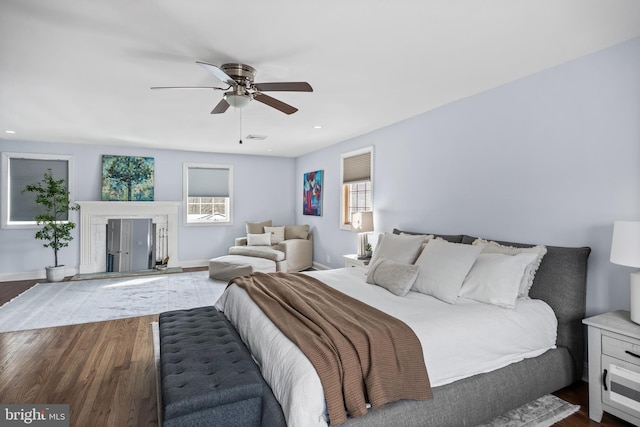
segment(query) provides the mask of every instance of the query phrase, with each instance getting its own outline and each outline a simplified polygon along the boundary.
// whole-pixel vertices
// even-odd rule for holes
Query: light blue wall
[[[376,232],[390,231],[394,227],[443,233],[463,233],[498,239],[569,246],[589,245],[593,250],[590,260],[587,307],[589,314],[628,307],[628,275],[631,269],[610,264],[608,260],[613,220],[619,219],[640,220],[640,38],[511,83],[380,130],[295,159],[261,157],[77,145],[29,143],[1,140],[0,151],[74,154],[76,200],[99,200],[101,154],[154,156],[156,160],[156,200],[182,200],[182,162],[224,163],[235,165],[235,222],[232,226],[204,227],[180,227],[179,253],[181,261],[200,261],[226,252],[234,237],[244,234],[244,220],[273,219],[277,224],[307,223],[312,226],[315,242],[315,262],[333,267],[343,266],[342,255],[355,252],[356,235],[339,229],[340,191],[340,153],[368,146],[374,146],[374,187]],[[51,263],[52,256],[28,230],[0,230],[0,275],[38,271]],[[302,216],[302,173],[320,169],[325,170],[323,217]],[[62,263],[78,266],[79,248],[76,240],[62,253]]]
[[[182,265],[198,263],[226,253],[234,238],[245,234],[244,221],[272,219],[275,224],[291,224],[295,221],[292,195],[295,190],[295,160],[290,158],[233,155],[180,151],[139,149],[124,147],[107,147],[86,145],[0,141],[0,151],[35,153],[68,154],[74,157],[74,181],[75,189],[74,200],[101,200],[101,159],[103,154],[155,157],[155,201],[182,201],[182,166],[184,162],[222,164],[234,165],[234,225],[200,226],[182,226],[182,207],[179,218],[179,259]],[[17,274],[35,274],[41,270],[44,275],[44,267],[53,264],[52,250],[41,247],[43,243],[32,238],[36,230],[12,230],[0,229],[0,278]],[[69,248],[62,249],[60,263],[77,269],[79,263],[79,244],[77,228]]]
[[[297,162],[297,221],[311,223],[315,228],[315,262],[335,267],[343,265],[342,254],[356,252],[356,235],[339,229],[340,193],[340,153],[374,145],[374,217],[376,234],[397,228],[442,233],[461,233],[504,240],[568,246],[590,246],[593,250],[590,258],[587,305],[588,314],[629,307],[629,269],[608,262],[613,221],[619,219],[640,220],[640,38],[454,103],[405,121],[301,157]],[[323,217],[302,216],[302,173],[320,169],[325,171]]]

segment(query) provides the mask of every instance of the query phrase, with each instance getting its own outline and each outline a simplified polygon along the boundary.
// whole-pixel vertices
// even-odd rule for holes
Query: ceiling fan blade
[[[223,98],[216,106],[211,112],[211,114],[220,114],[225,112],[229,107],[230,106],[227,101]]]
[[[255,100],[274,108],[284,113],[289,115],[294,113],[299,110],[292,106],[274,98],[261,93],[257,93],[253,96]]]
[[[274,82],[272,83],[256,83],[253,85],[257,90],[262,91],[288,91],[309,92],[313,92],[313,90],[309,83],[305,82]]]
[[[218,67],[214,65],[199,61],[196,61],[196,63],[204,68],[211,73],[221,81],[226,83],[231,86],[235,87],[237,86],[237,82]]]
[[[177,86],[175,87],[151,87],[151,89],[204,89],[223,90],[227,90],[228,88],[227,89],[218,87],[213,87],[193,86]]]

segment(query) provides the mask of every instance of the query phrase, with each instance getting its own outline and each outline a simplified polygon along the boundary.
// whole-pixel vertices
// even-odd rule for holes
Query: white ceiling
[[[0,0],[0,139],[146,147],[295,157],[343,141],[640,35],[640,0],[285,0],[229,2],[206,0]],[[231,108],[223,115],[210,115],[223,93],[211,90],[150,90],[150,86],[223,86],[214,76],[195,64],[196,60],[212,63],[241,62],[257,68],[256,82],[307,81],[315,88],[313,93],[268,92],[272,96],[300,108],[291,117],[255,101],[242,110],[242,127],[239,112]],[[265,141],[247,141],[247,134],[267,135]],[[238,144],[241,128],[244,144]]]

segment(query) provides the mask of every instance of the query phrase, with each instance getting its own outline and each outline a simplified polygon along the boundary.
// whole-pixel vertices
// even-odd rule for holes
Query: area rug
[[[166,311],[212,305],[216,302],[226,287],[226,282],[213,280],[208,277],[208,271],[147,276],[37,284],[9,302],[0,307],[0,332],[6,332],[69,325],[156,314]]]
[[[579,410],[580,406],[571,404],[553,395],[547,395],[497,417],[491,422],[477,427],[549,427]]]
[[[70,279],[73,281],[79,280],[96,279],[101,279],[118,278],[134,276],[139,276],[154,275],[167,274],[180,273],[183,271],[181,267],[171,267],[173,268],[159,269],[139,270],[135,271],[119,272],[105,272],[82,274],[77,274]]]

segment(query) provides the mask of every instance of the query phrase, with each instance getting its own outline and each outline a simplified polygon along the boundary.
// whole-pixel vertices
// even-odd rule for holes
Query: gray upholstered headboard
[[[545,301],[554,311],[558,320],[558,331],[557,346],[568,348],[574,360],[576,380],[580,377],[583,369],[584,349],[584,338],[581,320],[585,317],[586,295],[587,261],[591,251],[590,247],[565,247],[547,246],[547,251],[536,274],[530,293],[531,297]],[[455,243],[471,244],[477,237],[463,235],[435,235]],[[511,242],[496,241],[501,244],[518,247],[529,247],[535,245]],[[394,229],[395,234],[403,233],[414,234],[434,234],[402,231]]]

